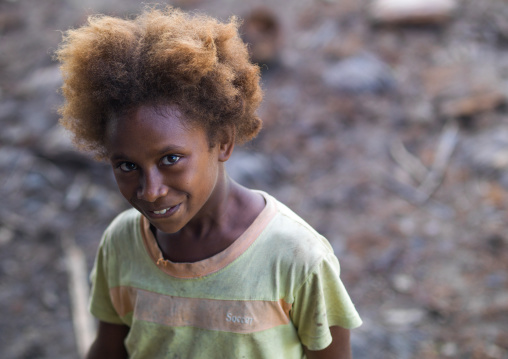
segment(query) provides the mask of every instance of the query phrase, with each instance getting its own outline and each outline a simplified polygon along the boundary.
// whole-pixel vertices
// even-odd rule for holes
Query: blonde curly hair
[[[233,17],[228,23],[222,23],[206,15],[191,14],[169,7],[164,9],[147,8],[138,16],[133,19],[123,19],[102,15],[90,16],[86,25],[65,32],[61,43],[55,54],[56,59],[60,61],[64,82],[61,90],[66,100],[59,110],[62,117],[59,122],[73,133],[74,141],[78,148],[93,152],[98,159],[106,158],[105,137],[108,121],[142,105],[176,105],[186,119],[205,127],[212,146],[217,132],[225,125],[234,125],[237,142],[242,143],[254,138],[261,128],[261,121],[255,113],[263,97],[259,82],[259,67],[250,62],[246,46],[239,37],[237,19]]]

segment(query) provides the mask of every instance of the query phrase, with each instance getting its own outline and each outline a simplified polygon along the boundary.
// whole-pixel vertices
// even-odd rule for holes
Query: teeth
[[[164,209],[160,211],[153,211],[153,213],[158,214],[164,214],[170,209],[168,208],[169,209]]]

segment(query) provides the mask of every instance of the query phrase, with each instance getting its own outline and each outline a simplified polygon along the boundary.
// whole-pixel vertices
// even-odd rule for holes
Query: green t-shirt
[[[93,284],[90,303],[91,313],[102,321],[128,325],[130,329],[125,344],[131,358],[207,358],[305,358],[302,344],[313,350],[323,349],[331,343],[330,326],[339,326],[350,329],[361,325],[361,320],[339,277],[339,264],[328,241],[320,235],[292,211],[269,195],[261,191],[266,201],[265,208],[251,226],[227,249],[210,258],[194,263],[174,263],[163,258],[145,217],[133,209],[120,214],[105,231],[91,276]]]

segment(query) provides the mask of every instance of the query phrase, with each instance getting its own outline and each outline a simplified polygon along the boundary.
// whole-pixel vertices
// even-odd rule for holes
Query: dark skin
[[[124,340],[127,335],[129,330],[128,326],[107,323],[100,321],[98,330],[97,337],[88,354],[87,359],[127,359],[128,355],[124,345]],[[330,328],[332,339],[332,343],[325,349],[318,351],[310,351],[304,346],[305,353],[308,359],[352,359],[350,344],[350,330],[335,326]]]
[[[181,233],[165,233],[154,227],[152,228],[160,248],[165,258],[175,262],[194,262],[206,259],[224,250],[232,244],[254,221],[265,206],[264,199],[257,194],[250,191],[230,180],[227,185],[228,199],[223,205],[224,211],[221,217],[223,224],[219,227],[214,226],[215,222],[210,223],[208,230],[201,228],[199,233],[187,232],[182,230]],[[209,238],[221,238],[221,241],[211,241],[206,239]],[[240,217],[237,213],[244,213],[245,215]]]
[[[352,357],[351,349],[350,344],[350,330],[346,329],[336,326],[331,326],[330,330],[332,337],[332,342],[329,346],[322,350],[314,351],[308,350],[304,345],[304,349],[307,359],[351,359]]]
[[[128,354],[124,345],[124,341],[129,331],[129,327],[125,325],[112,324],[100,321],[98,327],[97,336],[88,353],[86,359],[124,359],[128,358]]]
[[[225,128],[212,147],[204,129],[196,125],[190,126],[183,122],[177,109],[169,106],[164,107],[140,106],[109,125],[107,136],[107,148],[118,186],[123,196],[150,221],[153,233],[165,258],[175,262],[193,262],[209,258],[227,248],[249,227],[265,206],[262,196],[238,184],[229,178],[224,165],[232,153],[235,141],[234,128]],[[115,359],[128,357],[123,343],[129,331],[127,326],[107,323],[100,321],[97,336],[88,354],[87,359]],[[304,348],[309,359],[350,359],[349,331],[338,327],[331,327],[333,341],[330,346],[320,351],[310,351]]]

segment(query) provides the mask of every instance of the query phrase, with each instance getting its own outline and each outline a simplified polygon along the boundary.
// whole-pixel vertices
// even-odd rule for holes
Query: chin
[[[176,233],[181,230],[183,226],[172,226],[166,225],[159,223],[154,223],[151,221],[149,222],[159,231],[163,233],[169,234],[173,234]]]

